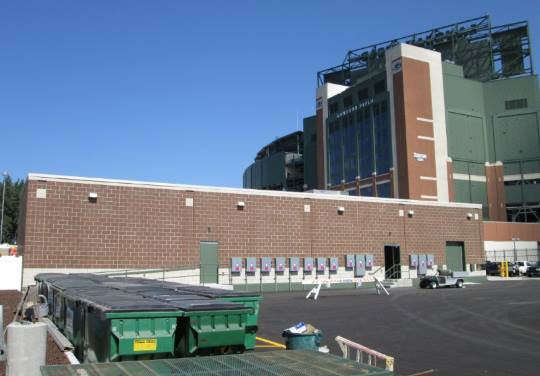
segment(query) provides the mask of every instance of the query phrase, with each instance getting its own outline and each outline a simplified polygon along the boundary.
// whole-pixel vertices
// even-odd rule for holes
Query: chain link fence
[[[486,256],[486,260],[492,262],[511,261],[509,262],[525,261],[536,262],[540,261],[540,248],[535,248],[533,249],[511,249],[489,250],[485,250]]]

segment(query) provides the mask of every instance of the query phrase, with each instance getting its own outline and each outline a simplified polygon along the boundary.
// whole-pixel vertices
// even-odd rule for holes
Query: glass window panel
[[[353,116],[347,116],[346,125],[343,131],[344,170],[344,179],[348,182],[354,181],[354,180],[357,175],[357,155],[356,146],[355,129],[353,123]]]
[[[360,189],[360,195],[363,196],[369,197],[373,196],[373,193],[372,186],[368,186]]]
[[[386,182],[388,183],[385,183],[377,185],[377,187],[378,197],[389,198],[390,198],[391,187],[390,186],[390,182]]]
[[[373,171],[373,137],[369,109],[365,109],[357,112],[357,131],[360,172],[359,176],[362,178],[366,178],[371,176]]]
[[[387,108],[387,102],[382,102],[374,106],[374,116],[375,138],[376,169],[376,174],[381,174],[388,173],[392,164],[391,136],[390,127],[390,123]]]
[[[341,127],[338,122],[334,122],[329,128],[328,141],[328,153],[329,181],[331,185],[336,185],[341,183],[342,177],[342,132]]]

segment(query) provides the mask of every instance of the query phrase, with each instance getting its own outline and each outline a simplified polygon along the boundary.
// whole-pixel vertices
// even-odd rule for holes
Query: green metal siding
[[[540,138],[538,128],[538,113],[528,113],[522,114],[499,116],[495,117],[494,126],[495,150],[495,159],[501,161],[522,159],[535,158],[540,158]]]
[[[530,76],[496,80],[483,83],[463,78],[461,67],[443,62],[443,73],[447,123],[448,154],[453,160],[454,173],[485,177],[485,162],[493,163],[499,161],[503,162],[505,176],[540,173],[540,98],[537,76]],[[524,177],[525,181],[515,182],[509,181],[505,183],[506,202],[514,206],[540,202],[540,187]],[[481,203],[487,213],[486,183],[470,177],[469,180],[454,179],[455,200],[459,202]],[[516,108],[515,102],[523,106],[523,108]]]
[[[484,141],[485,137],[484,131],[483,118],[462,113],[448,111],[447,119],[448,151],[450,157],[454,159],[460,159],[483,162],[486,160],[485,145]]]

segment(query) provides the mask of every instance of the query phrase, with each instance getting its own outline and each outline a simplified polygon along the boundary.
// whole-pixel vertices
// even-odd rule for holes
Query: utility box
[[[324,272],[326,268],[326,260],[328,260],[324,257],[319,257],[316,259],[317,267],[317,272]]]
[[[416,269],[418,266],[418,255],[416,254],[410,254],[409,257],[409,264],[410,268],[412,268]]]
[[[271,258],[269,257],[262,257],[261,260],[261,272],[265,273],[269,273],[271,270]]]
[[[231,259],[231,272],[234,274],[240,274],[242,270],[243,264],[243,260],[242,258],[234,257],[232,258]]]
[[[349,270],[350,270],[354,269],[355,263],[355,259],[354,255],[350,254],[346,254],[348,255],[345,255],[345,268]]]
[[[358,254],[356,255],[355,256],[355,277],[361,277],[365,276],[365,255],[363,254]]]
[[[339,267],[339,259],[336,257],[332,257],[331,259],[330,257],[330,261],[329,270],[332,272],[337,272]]]
[[[305,257],[304,260],[304,273],[311,273],[313,270],[313,258],[311,257]]]
[[[255,257],[248,257],[246,260],[246,272],[251,273],[255,273],[256,271],[257,266],[256,259]]]
[[[421,275],[425,275],[427,271],[427,258],[425,254],[420,254],[418,257],[418,274]]]
[[[300,263],[300,259],[297,257],[291,257],[289,260],[289,272],[296,273],[299,271]]]
[[[283,273],[285,270],[285,258],[283,257],[276,257],[275,262],[275,268],[276,272]]]
[[[374,264],[374,256],[371,254],[366,254],[365,257],[365,266],[366,270],[370,270],[373,268]]]
[[[435,263],[435,256],[432,254],[428,254],[427,257],[427,263],[426,261],[427,268],[432,269],[434,267]]]

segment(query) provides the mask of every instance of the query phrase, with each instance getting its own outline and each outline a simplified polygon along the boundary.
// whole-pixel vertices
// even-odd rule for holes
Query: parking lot
[[[517,281],[491,282],[480,284],[466,285],[464,289],[451,288],[432,290],[423,290],[416,288],[391,289],[391,296],[377,295],[374,289],[336,290],[322,290],[317,301],[305,300],[305,293],[265,293],[261,309],[259,336],[282,342],[281,334],[282,330],[300,321],[312,324],[324,332],[325,341],[333,354],[342,355],[333,338],[340,335],[396,358],[396,375],[531,375],[540,373],[540,279],[526,279]]]

